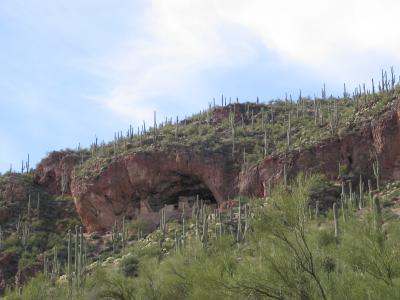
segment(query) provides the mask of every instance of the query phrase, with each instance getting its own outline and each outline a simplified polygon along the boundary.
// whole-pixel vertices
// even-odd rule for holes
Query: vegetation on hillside
[[[376,192],[372,190],[372,184],[368,181],[368,191],[360,179],[359,187],[352,183],[333,184],[320,176],[299,176],[292,182],[285,182],[275,187],[269,199],[238,199],[238,207],[222,211],[212,211],[200,201],[195,202],[193,217],[167,221],[161,209],[160,229],[150,233],[140,219],[115,225],[108,236],[84,236],[70,196],[51,196],[34,184],[29,162],[22,164],[21,174],[9,172],[0,177],[0,186],[14,176],[27,187],[29,196],[23,204],[0,198],[0,207],[6,206],[12,213],[11,219],[0,230],[0,254],[14,253],[18,261],[18,270],[15,282],[6,292],[5,299],[343,299],[399,299],[400,282],[399,247],[400,186],[394,182],[380,189],[378,160],[374,164]],[[184,148],[207,153],[221,153],[239,167],[253,164],[268,155],[311,146],[326,139],[345,135],[392,109],[400,96],[400,88],[393,75],[390,80],[383,74],[378,88],[373,85],[371,91],[361,86],[350,96],[345,89],[342,98],[327,97],[324,87],[321,97],[308,98],[300,95],[295,102],[291,96],[266,103],[250,103],[228,102],[223,96],[221,107],[211,103],[208,109],[182,121],[169,119],[159,124],[155,116],[153,126],[141,125],[136,132],[132,127],[125,133],[116,133],[114,141],[107,143],[95,141],[89,149],[66,150],[71,154],[82,158],[74,173],[78,178],[91,178],[97,175],[116,159],[128,153]],[[31,275],[41,270],[27,285],[21,286],[19,276],[24,273]],[[327,201],[323,195],[330,189],[342,196]],[[346,178],[346,170],[339,167],[340,178]]]
[[[360,127],[366,122],[373,120],[392,108],[395,101],[400,95],[400,87],[393,78],[386,81],[384,89],[379,83],[379,90],[375,86],[370,90],[360,86],[351,97],[344,88],[343,97],[327,97],[324,87],[321,97],[303,97],[300,92],[297,100],[293,100],[291,95],[283,99],[273,100],[268,103],[249,103],[239,103],[238,99],[233,102],[223,97],[221,107],[211,103],[208,109],[181,121],[168,119],[158,124],[155,114],[153,127],[149,127],[144,123],[135,130],[131,126],[125,133],[121,132],[115,134],[114,140],[108,143],[95,141],[88,150],[79,149],[79,154],[82,158],[76,172],[77,178],[90,177],[96,176],[114,160],[127,153],[171,148],[189,147],[196,151],[227,154],[239,166],[244,166],[255,163],[268,155],[311,146],[328,138],[342,136]]]
[[[183,227],[182,221],[166,223],[165,237],[162,228],[146,237],[131,243],[119,254],[102,262],[95,263],[88,267],[84,282],[80,287],[68,286],[68,279],[52,279],[41,274],[23,288],[20,295],[10,291],[5,299],[398,299],[400,295],[400,226],[396,203],[382,205],[381,198],[394,193],[397,188],[389,184],[381,194],[375,192],[362,195],[363,206],[359,206],[360,198],[352,199],[346,190],[333,206],[335,211],[318,209],[312,201],[313,193],[321,193],[329,184],[323,177],[299,175],[289,186],[278,185],[268,199],[253,199],[234,209],[232,217],[229,211],[220,216],[208,211],[207,239],[204,238],[204,227],[196,213]],[[239,239],[237,233],[246,231]]]
[[[20,277],[29,274],[33,274],[39,269],[43,269],[43,260],[47,257],[51,257],[55,248],[61,257],[66,256],[66,248],[64,244],[64,237],[66,228],[81,224],[70,196],[63,196],[55,197],[43,191],[41,187],[33,183],[33,179],[32,174],[7,174],[0,177],[0,185],[5,184],[13,180],[17,184],[24,186],[28,195],[27,198],[20,202],[13,199],[2,199],[0,196],[0,207],[6,209],[9,214],[9,221],[0,226],[0,254],[6,255],[8,253],[16,256],[16,261],[18,262],[17,273],[14,284],[19,285]]]

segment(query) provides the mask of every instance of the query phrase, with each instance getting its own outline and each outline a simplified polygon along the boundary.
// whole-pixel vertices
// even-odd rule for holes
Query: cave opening
[[[175,175],[173,180],[164,183],[158,186],[158,192],[149,196],[149,205],[154,211],[158,211],[166,205],[171,206],[173,205],[176,210],[184,203],[192,207],[197,197],[207,205],[213,205],[217,206],[217,202],[213,194],[206,184],[197,178],[196,177],[180,174]]]

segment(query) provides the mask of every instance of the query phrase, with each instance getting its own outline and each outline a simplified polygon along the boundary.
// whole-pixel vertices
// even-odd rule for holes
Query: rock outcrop
[[[269,183],[283,177],[285,165],[288,178],[293,177],[300,172],[320,172],[333,179],[338,178],[339,164],[356,177],[361,173],[365,179],[371,178],[373,161],[379,160],[380,178],[388,180],[393,179],[400,180],[400,108],[399,104],[396,108],[384,114],[380,119],[369,122],[342,137],[336,137],[325,141],[310,148],[292,151],[286,154],[270,156],[240,174],[239,185],[240,194],[252,196],[262,196],[267,192]]]
[[[156,221],[153,212],[157,212],[165,205],[175,205],[179,210],[179,198],[198,194],[203,199],[207,199],[211,202],[221,203],[227,198],[236,194],[236,179],[238,172],[226,158],[220,154],[199,153],[190,149],[131,153],[117,158],[95,178],[89,179],[78,179],[73,177],[71,188],[77,210],[87,231],[106,231],[111,229],[116,219],[120,218],[124,215],[130,217],[141,217],[152,222]]]
[[[268,185],[273,183],[283,176],[283,170],[285,165],[288,177],[293,177],[300,172],[320,172],[331,178],[337,178],[340,164],[347,174],[354,174],[354,181],[361,173],[365,179],[371,179],[373,161],[377,158],[380,165],[381,179],[400,179],[400,111],[398,102],[393,108],[376,120],[371,120],[360,125],[348,127],[346,132],[308,148],[298,149],[283,154],[270,156],[260,162],[241,171],[239,162],[234,163],[229,156],[222,153],[206,153],[187,147],[172,147],[160,149],[156,148],[142,152],[128,152],[113,158],[108,158],[106,163],[99,161],[90,166],[92,176],[81,176],[82,172],[76,166],[80,160],[77,155],[67,152],[53,153],[38,166],[35,180],[53,193],[60,193],[61,179],[65,174],[68,178],[68,190],[74,198],[76,208],[87,231],[110,231],[115,221],[125,216],[129,218],[141,217],[154,225],[158,222],[159,210],[167,204],[171,217],[181,209],[180,199],[197,195],[214,203],[220,204],[238,194],[246,196],[264,196],[268,191]],[[232,112],[237,120],[250,109],[244,105],[238,105],[236,109],[216,110],[212,118],[216,120],[227,118]]]
[[[38,165],[36,169],[34,181],[40,185],[45,188],[45,190],[52,194],[70,193],[71,174],[74,168],[82,158],[73,152],[69,151],[54,151],[49,154],[47,158],[43,159]],[[62,191],[63,181],[65,181],[65,191]]]

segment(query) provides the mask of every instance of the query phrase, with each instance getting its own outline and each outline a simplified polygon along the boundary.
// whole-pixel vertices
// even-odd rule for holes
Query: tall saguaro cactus
[[[70,289],[71,289],[72,279],[71,265],[72,255],[72,236],[70,228],[68,231],[68,244],[67,261],[67,276]]]
[[[375,224],[376,228],[379,229],[381,228],[382,222],[382,211],[379,197],[376,195],[374,195],[373,200],[374,206]]]
[[[1,225],[0,226],[0,252],[2,249],[3,237],[3,233]]]
[[[264,134],[264,157],[268,156],[267,155],[267,132],[265,129]]]
[[[375,161],[373,163],[373,172],[376,179],[376,187],[379,192],[380,189],[380,183],[379,179],[380,175],[379,162],[377,155],[375,155]]]
[[[288,119],[287,136],[287,148],[289,149],[291,145],[291,113],[289,110]]]
[[[75,276],[77,276],[78,272],[78,246],[79,240],[78,225],[76,225],[75,228],[75,245],[74,254],[74,266]]]
[[[361,210],[363,207],[363,197],[364,187],[362,179],[362,175],[360,173],[359,186],[359,209]]]
[[[334,226],[335,232],[334,230],[335,237],[338,237],[339,233],[339,221],[337,205],[335,202],[333,205],[333,212],[334,222]]]
[[[40,214],[40,194],[38,191],[37,196],[37,202],[36,211],[37,217],[39,220]]]

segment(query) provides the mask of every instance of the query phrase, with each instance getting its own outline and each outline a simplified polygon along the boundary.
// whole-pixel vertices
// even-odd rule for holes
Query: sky
[[[369,83],[372,77],[379,79],[381,68],[388,69],[393,66],[400,75],[400,1],[395,0],[179,0],[0,0],[0,173],[11,168],[20,170],[21,161],[29,155],[33,168],[49,151],[88,145],[97,137],[101,140],[111,141],[115,132],[128,129],[129,125],[138,126],[145,120],[151,124],[154,110],[160,118],[190,115],[208,107],[213,98],[220,99],[221,94],[243,101],[254,101],[258,96],[262,102],[284,97],[285,93],[297,96],[301,88],[303,95],[319,94],[325,82],[328,94],[340,95],[345,82],[349,90],[363,83]]]

